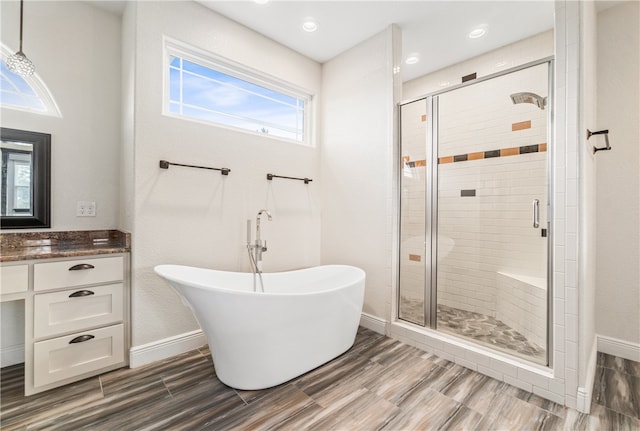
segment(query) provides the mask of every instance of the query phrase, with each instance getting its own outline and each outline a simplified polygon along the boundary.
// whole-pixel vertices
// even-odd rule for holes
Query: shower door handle
[[[539,226],[539,200],[534,198],[532,208],[533,206],[533,228],[538,228]]]

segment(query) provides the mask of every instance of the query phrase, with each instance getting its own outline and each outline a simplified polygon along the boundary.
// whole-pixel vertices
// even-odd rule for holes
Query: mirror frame
[[[1,216],[0,229],[50,228],[50,178],[51,170],[50,166],[51,158],[51,134],[30,131],[6,128],[2,127],[0,133],[2,141],[25,142],[33,144],[32,161],[32,183],[33,215],[29,216]]]

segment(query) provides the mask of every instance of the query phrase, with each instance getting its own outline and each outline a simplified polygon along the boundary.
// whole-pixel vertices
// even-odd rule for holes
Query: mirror
[[[51,135],[43,133],[5,128],[1,128],[1,135],[0,146],[2,158],[1,187],[1,229],[36,228],[50,228],[50,169]]]

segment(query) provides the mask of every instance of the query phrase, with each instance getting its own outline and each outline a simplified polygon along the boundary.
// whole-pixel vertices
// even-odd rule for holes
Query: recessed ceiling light
[[[419,62],[420,61],[420,57],[419,54],[415,53],[411,53],[413,54],[409,54],[405,60],[405,63],[409,65],[415,64]]]
[[[486,28],[482,27],[479,27],[473,30],[468,34],[468,38],[473,39],[479,38],[485,35],[486,33]]]
[[[445,87],[449,85],[451,83],[448,81],[443,81],[438,84],[442,87]]]
[[[253,1],[257,4],[263,5],[269,2],[269,0],[255,0]]]
[[[307,32],[314,32],[318,30],[318,23],[312,18],[308,18],[303,21],[303,22],[301,26],[304,31]]]

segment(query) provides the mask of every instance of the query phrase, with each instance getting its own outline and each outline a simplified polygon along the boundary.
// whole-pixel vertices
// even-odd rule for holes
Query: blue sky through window
[[[222,72],[172,55],[169,66],[169,112],[174,114],[257,132],[301,142],[305,141],[304,119],[306,99],[302,97],[296,97]]]
[[[47,111],[46,105],[26,80],[20,76],[8,70],[3,59],[0,63],[0,94],[2,106],[43,113]]]

